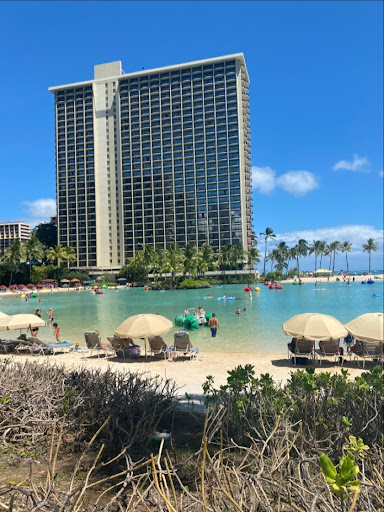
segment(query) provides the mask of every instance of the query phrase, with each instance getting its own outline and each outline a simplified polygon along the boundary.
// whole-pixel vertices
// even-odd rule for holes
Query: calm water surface
[[[243,290],[245,285],[226,285],[221,288],[214,288],[202,290],[181,290],[161,292],[153,291],[146,292],[138,288],[111,290],[104,290],[104,295],[91,295],[89,291],[47,294],[41,294],[43,301],[40,305],[36,299],[31,299],[27,302],[17,297],[0,297],[0,310],[6,314],[25,313],[34,313],[37,306],[41,307],[44,320],[48,320],[47,312],[50,306],[54,309],[54,320],[59,323],[62,340],[74,341],[84,344],[84,331],[98,329],[103,340],[113,335],[114,329],[128,317],[140,313],[158,313],[172,320],[187,308],[196,307],[202,304],[206,312],[215,313],[220,323],[217,339],[211,340],[209,327],[200,327],[198,331],[191,333],[191,339],[202,351],[247,352],[271,352],[285,350],[288,339],[282,332],[282,324],[293,315],[306,312],[317,312],[333,315],[345,324],[362,313],[383,311],[383,281],[378,281],[373,285],[361,285],[359,281],[347,286],[340,283],[318,283],[317,288],[312,282],[300,287],[285,283],[283,290],[271,290],[260,284],[261,293],[252,292],[252,301]],[[46,340],[53,340],[53,330],[51,326],[40,329],[39,338]],[[223,295],[236,297],[236,301],[220,301],[216,299]],[[176,327],[164,336],[165,342],[171,342]],[[238,305],[242,311],[241,316],[236,316],[235,311]],[[202,299],[207,294],[211,294],[214,299]],[[381,297],[371,297],[374,292]],[[247,306],[247,311],[243,311],[243,306]],[[7,333],[1,332],[1,338]]]

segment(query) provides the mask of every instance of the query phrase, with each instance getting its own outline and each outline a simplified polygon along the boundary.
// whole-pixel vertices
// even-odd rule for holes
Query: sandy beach
[[[290,376],[291,371],[307,366],[293,366],[291,360],[287,358],[287,352],[263,354],[225,353],[216,353],[204,352],[199,359],[189,360],[189,358],[179,357],[174,361],[169,361],[159,357],[142,358],[138,360],[120,359],[113,357],[107,358],[88,353],[70,352],[48,356],[16,355],[12,358],[16,361],[34,361],[38,363],[62,364],[69,368],[78,367],[109,369],[113,371],[132,372],[147,372],[154,376],[174,380],[179,388],[179,396],[182,402],[186,392],[194,397],[194,403],[199,403],[203,398],[202,385],[205,381],[207,376],[213,375],[216,387],[225,384],[229,371],[240,365],[250,364],[254,366],[255,376],[268,373],[278,382],[286,383]],[[323,360],[321,367],[316,363],[316,371],[326,371],[332,373],[340,373],[342,367],[333,362]],[[357,361],[346,359],[343,368],[348,370],[352,378],[362,374],[363,369],[358,368]],[[367,361],[365,370],[373,368],[373,363]]]

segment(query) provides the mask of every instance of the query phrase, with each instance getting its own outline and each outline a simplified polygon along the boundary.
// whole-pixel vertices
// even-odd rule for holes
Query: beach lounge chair
[[[288,358],[292,357],[294,365],[296,365],[298,361],[296,360],[299,358],[312,358],[313,360],[314,354],[314,342],[310,340],[303,338],[296,339],[294,352],[288,347]]]
[[[150,350],[151,355],[155,356],[158,355],[164,355],[165,360],[167,357],[167,346],[162,337],[160,336],[155,336],[148,339]]]
[[[6,354],[14,351],[17,346],[19,343],[19,341],[13,340],[0,340],[0,353],[4,353]]]
[[[100,352],[104,352],[106,356],[107,356],[115,351],[114,350],[112,346],[107,346],[103,347],[101,344],[101,340],[99,336],[99,332],[97,331],[88,331],[84,333],[87,348],[91,351],[91,357],[94,350],[97,352],[98,358],[100,353]]]
[[[365,368],[365,362],[368,358],[368,360],[380,363],[384,366],[384,346],[383,342],[378,343],[376,342],[362,342],[363,350],[359,353],[355,354],[355,358],[357,361],[359,368],[362,362],[362,368]]]
[[[320,344],[320,349],[316,350],[316,354],[319,360],[320,366],[323,358],[332,358],[335,362],[339,362],[343,365],[343,359],[339,353],[339,340],[329,340],[327,341],[322,341],[318,344]]]
[[[70,349],[75,343],[64,341],[66,342],[45,342],[40,340],[36,337],[30,337],[28,341],[32,341],[33,345],[32,349],[34,353],[39,353],[42,355],[55,354],[58,352],[64,353],[65,349]]]
[[[122,339],[116,336],[111,336],[113,337],[107,337],[107,338],[111,345],[117,357],[121,357],[126,358],[125,352],[125,348],[126,348],[123,343]]]
[[[180,354],[187,356],[191,359],[195,357],[198,353],[198,351],[193,351],[192,348],[192,342],[191,344],[189,333],[184,331],[179,331],[174,334],[174,350],[176,357]]]

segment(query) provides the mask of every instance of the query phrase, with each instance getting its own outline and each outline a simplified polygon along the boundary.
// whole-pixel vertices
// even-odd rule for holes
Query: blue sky
[[[34,223],[45,219],[54,206],[55,192],[54,128],[53,96],[47,87],[93,78],[93,65],[121,59],[125,73],[133,71],[244,51],[251,82],[250,95],[255,232],[259,233],[268,226],[291,245],[299,238],[352,241],[355,250],[351,258],[352,267],[364,269],[367,265],[367,254],[361,254],[361,244],[370,236],[380,242],[380,251],[373,256],[373,266],[382,269],[383,179],[383,35],[382,31],[383,5],[380,1],[328,2],[285,1],[256,2],[0,2],[0,40],[2,67],[0,114],[1,145],[0,150],[1,188],[0,221],[21,219]]]

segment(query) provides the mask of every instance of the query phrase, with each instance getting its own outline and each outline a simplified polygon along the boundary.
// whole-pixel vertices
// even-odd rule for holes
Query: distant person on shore
[[[59,326],[56,322],[54,323],[53,323],[55,338],[56,336],[56,341],[59,342],[60,342],[60,331]]]
[[[215,313],[213,313],[211,318],[209,319],[208,324],[211,330],[212,338],[215,338],[217,333],[217,329],[219,328],[219,323],[216,317]]]
[[[239,316],[241,315],[240,307],[238,306],[236,310],[236,315]]]
[[[52,323],[53,321],[53,316],[54,312],[52,308],[49,308],[48,312],[47,313],[49,317],[49,322]]]

